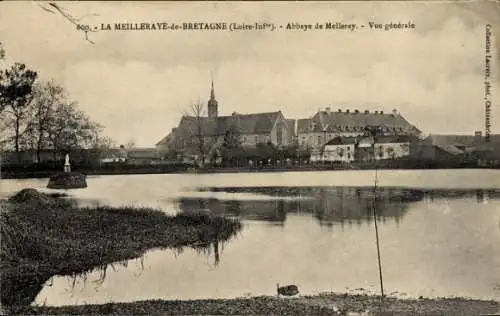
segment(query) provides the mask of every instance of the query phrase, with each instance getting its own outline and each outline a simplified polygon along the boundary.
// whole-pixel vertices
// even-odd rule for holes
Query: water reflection
[[[438,199],[454,199],[471,198],[475,198],[478,203],[484,203],[491,199],[500,199],[500,189],[485,189],[465,190],[451,189],[449,190],[423,190],[426,197],[431,201]]]
[[[148,254],[146,253],[138,258],[126,260],[122,260],[103,264],[80,271],[75,271],[68,274],[62,273],[50,273],[46,271],[29,272],[25,271],[14,274],[16,275],[4,273],[3,277],[2,292],[2,302],[6,312],[11,313],[29,312],[29,306],[37,297],[44,287],[52,287],[54,283],[54,278],[61,276],[68,278],[70,287],[69,291],[73,292],[77,285],[83,283],[84,288],[90,282],[95,285],[93,289],[97,292],[104,283],[110,270],[114,273],[118,272],[123,267],[125,272],[131,262],[139,262],[138,268],[139,272],[134,274],[138,278],[144,269],[144,257]],[[192,246],[182,246],[171,248],[174,252],[173,256],[178,256],[187,249],[194,249],[197,254],[213,258],[213,263],[215,267],[220,263],[223,250],[228,241]],[[169,248],[159,248],[155,251],[161,250],[165,250]]]
[[[377,291],[376,255],[373,240],[373,205],[382,224],[381,234],[385,284],[388,289],[408,293],[409,297],[428,296],[468,296],[476,298],[498,298],[499,271],[500,190],[447,190],[380,188],[375,194],[370,187],[247,187],[207,188],[194,192],[184,192],[185,187],[174,190],[167,186],[176,182],[168,180],[149,187],[160,188],[147,198],[167,201],[163,209],[193,212],[206,211],[230,217],[237,217],[246,221],[242,237],[231,240],[231,246],[224,251],[224,244],[210,244],[209,265],[196,252],[188,250],[176,258],[170,251],[153,251],[144,257],[146,269],[140,277],[135,276],[143,270],[129,263],[129,268],[108,267],[103,291],[84,289],[68,294],[64,289],[71,285],[66,278],[56,277],[52,287],[46,287],[36,300],[42,304],[46,297],[48,305],[60,305],[153,299],[173,299],[220,298],[237,297],[249,292],[255,295],[274,294],[276,281],[290,281],[304,289],[304,293],[313,294],[319,291],[343,291],[347,285]],[[92,201],[90,193],[78,202],[94,205],[108,204],[107,200],[99,198]],[[134,181],[130,183],[134,190],[147,186],[147,182]],[[110,200],[121,202],[125,193],[110,195]],[[89,280],[100,280],[101,274],[100,270],[94,272]],[[284,183],[294,183],[287,179]]]
[[[88,275],[96,273],[100,275],[93,283],[102,284],[106,278],[107,272],[117,265],[127,266],[127,260],[140,257],[152,249],[172,249],[181,254],[185,248],[192,248],[195,252],[214,256],[214,265],[220,264],[222,247],[240,232],[241,222],[201,213],[187,215],[181,214],[169,217],[157,210],[144,208],[78,208],[75,199],[41,193],[32,189],[22,191],[9,199],[6,211],[1,213],[1,277],[1,307],[6,308],[8,313],[22,312],[35,300],[46,282],[56,276],[68,276],[73,278],[72,288],[79,279],[86,280]]]
[[[275,225],[284,225],[289,213],[314,217],[321,226],[331,226],[336,223],[343,225],[347,223],[360,225],[364,222],[370,223],[373,219],[373,212],[375,208],[377,216],[381,221],[394,220],[398,223],[406,212],[410,203],[423,200],[424,192],[419,190],[382,188],[375,191],[371,188],[302,187],[270,187],[268,188],[211,188],[206,190],[214,192],[239,193],[248,193],[259,194],[270,197],[266,200],[221,199],[206,197],[182,197],[174,200],[178,203],[179,209],[184,212],[190,212],[202,210],[206,210],[218,215],[235,216],[245,220],[265,221]],[[294,197],[289,199],[273,199],[273,197]]]
[[[101,265],[89,270],[80,273],[76,273],[66,276],[70,282],[70,291],[73,291],[79,283],[83,283],[84,287],[90,281],[98,287],[103,285],[106,280],[109,271],[118,272],[122,267],[124,271],[133,263],[135,263],[135,269],[137,272],[133,274],[137,277],[139,277],[145,269],[144,260],[149,252],[148,252],[137,258],[113,262]],[[209,258],[213,256],[213,262],[214,266],[220,265],[221,255],[228,241],[224,242],[215,242],[203,246],[193,247],[179,247],[171,248],[172,252],[172,255],[176,257],[182,254],[186,249],[194,249],[197,254],[201,256],[205,256]],[[49,281],[46,282],[45,286],[51,287],[53,284],[53,279],[57,276],[52,276]],[[152,252],[165,251],[165,248],[160,248],[151,250]],[[95,275],[95,279],[91,277]]]

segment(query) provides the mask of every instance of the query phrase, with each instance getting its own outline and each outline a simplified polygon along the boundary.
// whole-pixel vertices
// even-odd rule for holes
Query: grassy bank
[[[212,244],[226,242],[242,228],[238,221],[198,213],[169,216],[158,210],[144,208],[140,209],[130,207],[114,208],[107,207],[87,208],[78,208],[73,200],[43,194],[31,189],[22,191],[2,204],[1,221],[1,259],[0,266],[1,280],[1,298],[2,306],[17,310],[29,305],[36,297],[46,281],[55,275],[65,275],[74,276],[87,271],[104,267],[111,263],[139,257],[146,251],[153,248],[173,248],[192,247],[205,252]]]
[[[34,310],[37,314],[60,315],[107,315],[111,314],[118,315],[366,315],[387,316],[391,315],[414,316],[424,315],[429,316],[474,316],[492,314],[500,310],[499,302],[473,300],[457,298],[453,299],[421,299],[417,300],[386,298],[382,301],[377,296],[338,294],[321,294],[316,296],[293,298],[259,297],[224,300],[163,301],[159,300],[153,301],[144,301],[129,303],[114,303],[99,305],[65,306],[61,307],[40,307]]]

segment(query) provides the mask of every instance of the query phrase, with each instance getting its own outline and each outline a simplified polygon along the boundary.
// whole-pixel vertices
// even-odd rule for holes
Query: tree
[[[204,136],[205,136],[203,132],[203,120],[204,108],[203,104],[199,101],[191,105],[191,112],[194,117],[195,121],[195,140],[198,145],[198,149],[201,157],[203,159],[205,155],[204,146]]]
[[[224,138],[223,146],[226,148],[236,148],[241,147],[240,134],[238,128],[235,123],[234,123],[229,126],[229,127],[225,133]]]
[[[116,147],[116,143],[112,138],[105,136],[101,136],[99,135],[95,141],[92,148],[97,149],[104,151],[108,150],[112,148]]]
[[[1,42],[0,43],[0,60],[4,59],[5,57],[5,51]]]
[[[378,142],[379,136],[383,135],[383,129],[381,126],[377,125],[370,125],[372,126],[367,126],[364,128],[365,136],[371,137],[373,140],[372,147],[371,145],[372,153],[372,158],[376,160],[376,155],[375,144]],[[383,157],[383,152],[382,155]]]
[[[274,145],[270,142],[265,143],[261,142],[256,144],[256,151],[257,151],[256,155],[260,161],[261,160],[267,161],[270,159],[274,158],[275,150]]]
[[[68,152],[72,149],[77,148],[86,148],[95,146],[97,141],[102,139],[99,135],[101,130],[101,126],[93,121],[84,113],[77,108],[78,104],[75,102],[65,102],[60,104],[55,108],[52,119],[48,127],[48,138],[54,153],[61,152]]]
[[[205,139],[207,135],[205,135],[203,126],[204,116],[204,112],[205,114],[203,103],[199,101],[192,104],[184,114],[184,116],[188,118],[190,122],[190,129],[192,130],[186,131],[191,135],[187,136],[190,137],[188,143],[197,147],[197,150],[204,161],[204,158],[206,153],[205,146]]]
[[[32,92],[33,86],[37,77],[37,73],[27,68],[25,64],[19,63],[15,63],[10,69],[0,71],[0,112],[5,111],[7,114],[7,127],[12,129],[14,133],[14,143],[15,151],[19,152],[20,148],[19,145],[23,129],[27,123],[26,117],[27,109],[32,97]]]
[[[34,86],[32,101],[30,107],[31,115],[27,130],[23,138],[31,140],[32,148],[36,149],[37,161],[40,162],[40,154],[43,149],[47,149],[50,145],[49,138],[50,127],[55,117],[55,110],[66,100],[63,88],[51,82],[45,82],[43,83],[39,83]]]
[[[132,149],[136,147],[136,143],[134,139],[132,137],[131,140],[130,138],[125,146],[125,148],[130,149]]]
[[[239,129],[238,129],[236,121],[233,121],[224,134],[224,138],[222,146],[222,153],[223,163],[227,164],[230,163],[234,163],[240,160],[244,155],[243,149],[241,144],[240,135]]]

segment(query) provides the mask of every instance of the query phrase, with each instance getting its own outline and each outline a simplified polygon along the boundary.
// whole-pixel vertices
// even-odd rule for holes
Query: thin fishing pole
[[[375,167],[375,178],[373,200],[373,213],[375,230],[376,238],[377,253],[380,283],[381,293],[382,299],[384,296],[383,278],[382,273],[381,259],[378,230],[376,211],[376,196],[377,184],[378,176],[377,167]]]

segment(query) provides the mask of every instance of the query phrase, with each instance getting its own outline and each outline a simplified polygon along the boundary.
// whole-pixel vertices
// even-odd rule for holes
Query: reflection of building
[[[375,195],[372,188],[315,188],[312,200],[300,200],[298,204],[300,210],[312,212],[317,219],[322,223],[361,221],[370,222],[373,217],[373,208],[375,207],[378,217],[383,220],[392,218],[398,221],[405,213],[410,202],[421,200],[423,195],[421,191],[411,190],[389,189],[378,189]]]
[[[299,197],[295,199],[245,200],[220,200],[212,198],[182,198],[178,200],[180,209],[185,212],[208,210],[215,214],[229,216],[236,216],[246,220],[258,220],[276,223],[284,223],[288,213],[296,213],[315,217],[319,220],[320,224],[350,221],[368,222],[372,220],[374,202],[378,217],[385,219],[394,219],[398,221],[405,213],[409,203],[421,200],[423,195],[422,191],[412,190],[390,189],[379,189],[374,196],[372,188],[323,188],[309,187],[307,188],[273,188],[273,195]],[[268,188],[237,188],[238,192],[255,193],[269,195]],[[235,192],[234,188],[229,192]]]
[[[444,190],[430,190],[425,192],[425,196],[427,200],[433,201],[437,199],[475,199],[477,203],[482,203],[491,199],[500,199],[500,189],[479,189],[475,190],[465,189],[448,189]]]
[[[229,116],[219,116],[218,103],[215,98],[214,88],[212,83],[211,95],[207,105],[208,111],[208,116],[196,115],[182,117],[178,127],[174,128],[170,134],[156,144],[157,148],[164,152],[173,151],[180,153],[186,156],[197,156],[202,150],[204,155],[208,155],[224,142],[224,140],[230,132],[232,137],[237,137],[242,146],[253,147],[260,143],[266,143],[270,142],[277,146],[287,146],[293,144],[294,140],[294,121],[285,119],[281,111],[265,113],[245,114],[240,114],[235,112]]]
[[[214,214],[225,216],[236,216],[245,220],[252,220],[272,222],[279,222],[284,223],[286,219],[287,207],[284,200],[252,200],[248,201],[232,200],[224,200],[196,198],[181,198],[178,202],[181,210],[185,212],[194,212],[202,210],[208,210]]]

